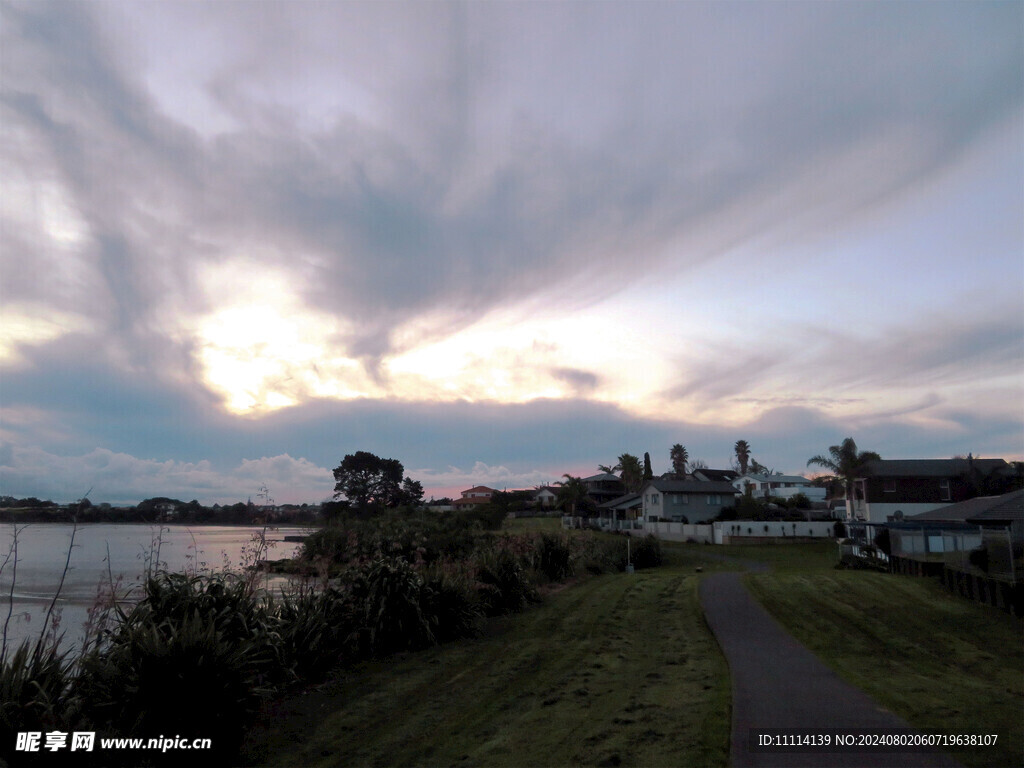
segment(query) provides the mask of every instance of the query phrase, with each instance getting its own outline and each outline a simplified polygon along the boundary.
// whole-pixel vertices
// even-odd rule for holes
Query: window
[[[948,479],[944,480],[940,480],[939,484],[940,494],[940,501],[951,501],[950,483]]]
[[[884,481],[884,489],[883,489],[885,493],[894,493],[896,490],[896,479],[888,479]]]
[[[658,494],[652,494],[651,497],[651,501],[652,505],[658,505],[659,503],[659,498]]]
[[[707,505],[721,505],[721,498],[720,494],[709,494],[707,498]]]

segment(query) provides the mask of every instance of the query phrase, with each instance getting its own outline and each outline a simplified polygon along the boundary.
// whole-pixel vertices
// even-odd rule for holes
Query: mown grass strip
[[[865,572],[790,569],[769,574],[752,574],[745,577],[752,592],[781,624],[843,677],[924,732],[945,734],[1000,734],[997,746],[949,750],[968,767],[1019,765],[1024,749],[1024,639],[1021,621],[1003,613],[950,595],[929,580]]]
[[[649,766],[723,766],[727,763],[729,730],[729,687],[727,667],[700,613],[693,569],[668,568],[591,578],[549,596],[541,606],[491,625],[489,636],[362,666],[344,673],[318,691],[289,700],[274,716],[270,729],[252,746],[253,755],[266,749],[265,765],[342,766],[446,765],[501,766],[624,765]]]

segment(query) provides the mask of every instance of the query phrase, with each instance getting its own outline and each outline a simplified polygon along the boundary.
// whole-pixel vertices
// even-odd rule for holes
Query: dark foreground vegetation
[[[243,574],[150,574],[139,601],[131,607],[112,599],[98,606],[84,649],[63,651],[54,632],[0,654],[0,759],[15,765],[60,763],[67,752],[14,753],[17,732],[94,731],[100,736],[212,738],[214,749],[202,758],[229,766],[237,763],[241,746],[258,713],[281,694],[323,678],[333,669],[480,634],[486,619],[518,612],[539,601],[542,590],[579,574],[615,572],[626,568],[625,540],[615,537],[547,532],[504,533],[486,530],[472,517],[442,517],[420,514],[344,520],[311,536],[293,569],[306,575],[294,588],[274,594],[259,588],[261,574],[254,568]],[[98,752],[75,754],[77,765],[182,764],[182,753]],[[633,541],[633,565],[639,568],[661,564],[661,547],[655,539]]]

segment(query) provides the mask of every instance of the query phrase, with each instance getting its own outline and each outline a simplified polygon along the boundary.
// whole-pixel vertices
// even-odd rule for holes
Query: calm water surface
[[[78,526],[71,543],[72,524],[30,524],[18,526],[16,573],[12,556],[0,574],[0,632],[10,612],[8,642],[37,637],[53,596],[58,588],[70,547],[70,562],[56,606],[61,610],[61,628],[70,644],[81,640],[83,624],[101,589],[112,578],[118,586],[118,595],[135,594],[148,567],[159,559],[160,567],[170,571],[237,571],[245,564],[252,562],[256,548],[252,537],[265,529],[261,527],[200,526],[129,524],[91,524]],[[271,559],[291,557],[300,545],[282,540],[287,535],[305,535],[311,531],[307,528],[267,528],[266,538],[270,546],[265,557]],[[0,524],[0,564],[6,559],[14,542],[14,524]]]

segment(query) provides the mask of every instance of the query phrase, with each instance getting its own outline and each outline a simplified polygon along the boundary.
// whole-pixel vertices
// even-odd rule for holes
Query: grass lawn
[[[752,592],[790,632],[842,676],[923,732],[946,734],[999,734],[998,746],[948,750],[967,766],[1019,766],[1024,752],[1024,636],[1021,621],[1002,612],[955,597],[930,580],[876,573],[808,567],[808,559],[793,552],[787,564],[785,548],[775,548],[775,573],[749,575],[745,578]]]
[[[702,617],[697,598],[697,577],[688,563],[647,571],[589,578],[547,596],[544,603],[524,613],[492,622],[486,637],[368,664],[344,672],[320,688],[289,700],[268,717],[269,730],[252,738],[250,754],[266,754],[261,764],[277,766],[567,766],[571,765],[726,766],[730,724],[729,678],[726,664]]]

